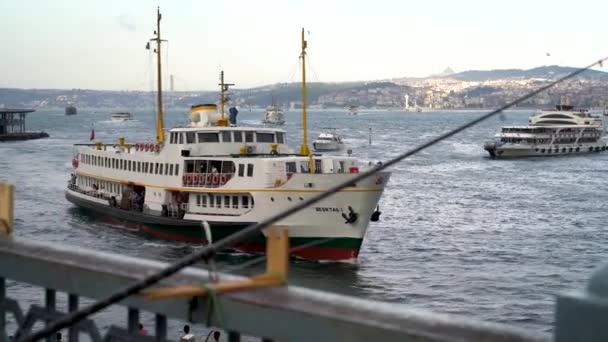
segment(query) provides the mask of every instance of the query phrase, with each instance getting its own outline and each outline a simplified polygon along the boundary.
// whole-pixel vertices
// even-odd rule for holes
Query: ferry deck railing
[[[226,184],[233,176],[234,178],[234,173],[183,173],[182,180],[183,186],[192,187],[198,187],[215,188],[220,187]]]

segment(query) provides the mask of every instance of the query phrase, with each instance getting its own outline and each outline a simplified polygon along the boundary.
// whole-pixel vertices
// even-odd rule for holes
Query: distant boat
[[[317,138],[317,139],[313,141],[313,147],[315,151],[337,151],[343,149],[343,143],[341,137],[337,133],[335,128],[324,128]]]
[[[349,114],[352,115],[357,115],[358,113],[358,107],[356,106],[350,106],[348,110]]]
[[[76,115],[77,113],[77,108],[75,106],[71,105],[65,107],[65,115]]]
[[[272,100],[272,104],[271,105],[267,107],[264,118],[262,122],[265,124],[276,125],[283,125],[285,122],[284,118],[284,114],[281,108],[277,105],[276,104],[273,96]]]
[[[111,115],[111,120],[114,121],[118,121],[122,122],[123,121],[127,121],[132,119],[131,113],[129,112],[113,112]]]
[[[574,109],[572,105],[562,104],[551,110],[543,110],[534,114],[529,118],[527,126],[504,126],[494,140],[484,144],[484,148],[492,158],[499,157],[514,157],[551,156],[605,151],[608,150],[608,143],[602,138],[606,135],[602,119],[598,116],[592,115],[587,109]]]

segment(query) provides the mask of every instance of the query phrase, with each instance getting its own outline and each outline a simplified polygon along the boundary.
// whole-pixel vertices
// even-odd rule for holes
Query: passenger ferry
[[[493,157],[519,157],[563,155],[605,151],[608,143],[603,139],[605,132],[604,126],[600,117],[590,114],[588,110],[582,109],[575,110],[571,105],[557,105],[554,110],[543,110],[529,117],[529,126],[509,126],[503,127],[501,133],[497,135],[497,140],[485,144],[484,149]]]
[[[274,102],[274,97],[272,103],[272,104],[266,108],[265,114],[264,116],[263,123],[269,125],[282,125],[285,123],[284,114],[281,108]]]
[[[160,71],[160,12],[157,19],[157,34],[150,40],[156,42],[158,83],[157,139],[153,142],[127,142],[123,137],[114,143],[79,144],[74,146],[73,168],[66,192],[66,199],[78,206],[104,217],[111,217],[137,230],[160,238],[203,244],[219,240],[248,226],[293,206],[337,184],[354,178],[360,169],[357,160],[351,157],[331,157],[311,154],[306,143],[306,97],[303,98],[303,141],[299,152],[288,148],[286,131],[276,128],[262,128],[240,127],[226,119],[224,112],[226,84],[221,73],[220,110],[216,104],[193,105],[189,114],[187,127],[169,129],[166,141],[163,120]],[[377,205],[390,176],[390,172],[381,172],[374,176],[356,183],[326,199],[281,221],[277,225],[289,229],[292,256],[312,260],[351,260],[357,258],[370,220],[378,218]],[[262,253],[266,250],[264,232],[254,238],[232,247],[237,251]],[[305,58],[306,43],[303,30],[301,59]],[[303,88],[307,84],[303,68]]]

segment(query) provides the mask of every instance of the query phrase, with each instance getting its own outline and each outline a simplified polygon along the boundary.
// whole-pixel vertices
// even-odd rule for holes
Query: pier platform
[[[18,109],[0,108],[0,142],[26,140],[44,138],[49,137],[49,134],[45,132],[30,132],[26,131],[25,118],[27,113],[30,113],[36,111],[33,109]]]

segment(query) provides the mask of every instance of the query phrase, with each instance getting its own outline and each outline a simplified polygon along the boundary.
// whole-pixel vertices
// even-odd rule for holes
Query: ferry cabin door
[[[322,160],[318,159],[315,159],[314,162],[314,172],[317,173],[322,173]]]

